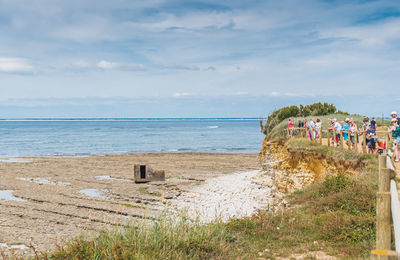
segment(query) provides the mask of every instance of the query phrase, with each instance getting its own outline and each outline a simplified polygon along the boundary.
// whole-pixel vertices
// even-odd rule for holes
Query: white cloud
[[[97,67],[103,69],[114,69],[120,66],[119,65],[119,64],[114,62],[104,61],[106,60],[102,60],[96,64]]]
[[[221,28],[231,25],[233,22],[231,13],[206,12],[208,13],[201,12],[191,13],[190,15],[182,16],[177,16],[173,14],[164,14],[160,17],[158,21],[151,22],[145,23],[128,23],[125,25],[131,26],[135,28],[142,28],[148,30],[157,31],[161,31],[173,28],[177,29],[198,30],[203,29],[208,27]]]
[[[15,73],[21,73],[32,72],[34,68],[33,67],[28,60],[21,58],[11,58],[9,57],[5,58],[0,57],[0,72]]]
[[[349,40],[356,40],[360,42],[362,46],[367,47],[381,47],[387,44],[392,40],[400,39],[400,19],[390,19],[390,20],[376,24],[371,24],[341,28],[332,29],[321,32],[321,36],[325,38],[341,38]]]
[[[276,97],[281,96],[281,93],[276,91],[274,91],[270,93],[270,96]]]
[[[192,94],[184,92],[182,93],[175,93],[174,92],[173,97],[179,97],[192,96]]]
[[[245,91],[241,91],[233,93],[234,96],[242,96],[249,95],[249,93]]]

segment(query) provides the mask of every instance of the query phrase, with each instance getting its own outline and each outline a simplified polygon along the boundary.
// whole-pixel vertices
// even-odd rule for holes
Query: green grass
[[[350,151],[346,149],[340,149],[330,146],[321,145],[317,142],[310,141],[306,138],[292,138],[287,141],[287,147],[292,150],[296,150],[303,151],[319,153],[335,158],[349,160],[368,160],[375,159],[377,155],[369,154],[365,154],[355,153],[354,151]]]
[[[231,243],[235,242],[235,237],[229,232],[226,225],[219,221],[206,225],[202,225],[198,222],[189,220],[184,214],[176,218],[164,216],[148,224],[136,222],[129,226],[122,228],[102,232],[97,236],[93,238],[89,238],[82,236],[77,238],[54,252],[41,254],[39,259],[198,259],[221,258],[231,255],[230,251]]]
[[[294,192],[290,198],[290,204],[296,207],[278,214],[273,214],[265,212],[251,218],[238,220],[227,223],[231,230],[237,232],[236,236],[241,245],[250,248],[245,255],[250,258],[258,252],[262,252],[267,248],[269,253],[264,254],[264,257],[271,258],[275,256],[288,257],[293,253],[298,253],[321,250],[332,255],[351,258],[367,257],[375,242],[375,196],[376,190],[371,185],[349,177],[340,175],[328,178],[322,183],[313,185],[302,191]]]

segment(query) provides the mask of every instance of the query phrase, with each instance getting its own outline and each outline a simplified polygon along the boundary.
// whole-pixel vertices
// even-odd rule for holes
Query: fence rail
[[[376,249],[371,251],[371,259],[375,260],[380,259],[400,259],[400,206],[399,195],[395,179],[396,175],[396,168],[394,164],[393,157],[394,153],[393,148],[393,144],[388,131],[376,131],[376,135],[371,137],[385,141],[385,146],[379,158],[379,167],[378,180],[379,184],[378,191],[376,196],[377,200],[376,205]],[[329,146],[333,145],[338,146],[342,149],[345,149],[344,137],[346,132],[347,138],[346,146],[348,150],[352,150],[357,153],[360,135],[362,139],[362,147],[360,152],[365,153],[367,149],[366,140],[366,131],[359,131],[353,132],[349,130],[342,130],[336,133],[335,129],[327,129],[325,130],[321,128],[317,131],[315,140],[322,144],[324,134],[328,140],[327,145]],[[283,135],[287,138],[293,137],[293,131],[295,136],[307,137],[309,129],[304,128],[283,129]],[[396,249],[392,251],[392,222],[393,224],[393,241]],[[337,135],[341,137],[337,139]]]
[[[327,138],[327,146],[336,146],[342,149],[353,150],[356,152],[360,152],[365,153],[367,152],[367,135],[365,131],[360,131],[342,130],[337,132],[335,129],[324,129],[322,127],[318,130],[311,130],[311,131],[306,128],[291,128],[293,129],[286,128],[283,130],[281,136],[288,138],[295,137],[308,137],[310,133],[313,135],[313,140],[317,141],[321,144],[323,144],[322,138]],[[392,145],[390,136],[388,131],[376,131],[374,136],[370,136],[370,138],[378,139],[384,141],[385,147],[382,151],[384,150],[388,153],[388,147]],[[361,151],[359,151],[359,143],[361,143]]]
[[[399,259],[400,253],[400,205],[397,188],[397,185],[395,181],[396,174],[396,170],[389,152],[379,157],[379,189],[377,193],[377,200],[376,209],[377,213],[376,228],[376,249],[371,251],[371,259]],[[391,250],[392,240],[392,228],[391,221],[393,221],[393,225],[394,235],[393,239],[395,246],[395,250]],[[392,152],[391,147],[387,150]]]

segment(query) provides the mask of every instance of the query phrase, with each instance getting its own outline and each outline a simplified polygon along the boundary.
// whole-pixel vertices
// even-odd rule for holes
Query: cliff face
[[[285,143],[269,141],[266,138],[263,143],[260,153],[260,160],[264,170],[269,170],[274,169],[272,179],[276,187],[280,192],[291,193],[296,190],[301,189],[315,182],[322,182],[327,175],[335,175],[339,173],[347,174],[351,175],[355,174],[359,174],[362,166],[362,161],[358,160],[354,160],[354,161],[330,157],[322,153],[299,150],[290,147]]]

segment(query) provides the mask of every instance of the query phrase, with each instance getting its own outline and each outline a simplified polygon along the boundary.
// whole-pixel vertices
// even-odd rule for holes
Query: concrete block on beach
[[[142,165],[136,164],[134,166],[134,177],[135,183],[144,183],[154,181],[165,181],[165,171],[163,170],[155,170],[150,167],[146,165]]]

